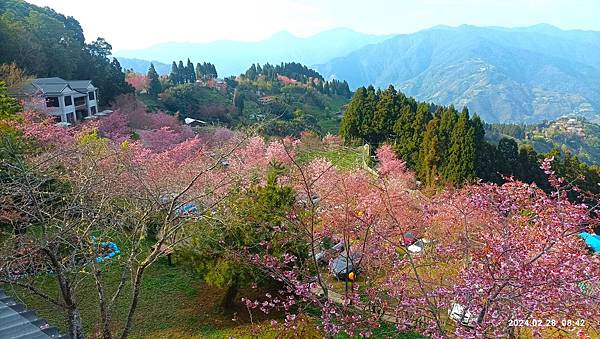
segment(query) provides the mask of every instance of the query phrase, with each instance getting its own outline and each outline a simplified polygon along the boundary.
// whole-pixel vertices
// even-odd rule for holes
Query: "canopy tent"
[[[595,253],[600,253],[600,235],[591,234],[586,232],[579,233],[579,235],[582,239],[584,239],[588,247]]]

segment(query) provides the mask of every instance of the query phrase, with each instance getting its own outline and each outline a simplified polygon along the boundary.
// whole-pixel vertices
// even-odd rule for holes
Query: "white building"
[[[98,112],[97,97],[97,88],[92,85],[91,80],[79,80],[67,81],[61,78],[54,77],[52,78],[41,78],[33,80],[31,84],[25,89],[26,94],[45,99],[41,104],[36,104],[43,106],[47,109],[49,114],[56,116],[57,122],[66,123],[73,123],[94,115]]]

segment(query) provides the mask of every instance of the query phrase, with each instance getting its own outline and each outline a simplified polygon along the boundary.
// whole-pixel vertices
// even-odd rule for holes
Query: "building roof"
[[[68,81],[69,86],[75,90],[79,91],[83,91],[87,92],[88,89],[97,89],[92,85],[91,80],[74,80],[72,81]]]
[[[91,80],[76,80],[68,81],[58,77],[51,77],[49,78],[41,78],[35,79],[28,85],[24,88],[24,92],[30,94],[57,95],[68,94],[68,92],[73,92],[87,93],[89,89],[97,89],[92,85]]]
[[[8,297],[0,288],[0,338],[22,339],[32,339],[67,338],[66,336],[62,336],[56,328],[51,326],[43,319],[36,316],[34,312],[27,310],[23,305],[15,303],[14,299]]]
[[[185,118],[184,120],[185,124],[189,125],[195,123],[203,124],[207,124],[206,122],[201,120],[190,118]]]

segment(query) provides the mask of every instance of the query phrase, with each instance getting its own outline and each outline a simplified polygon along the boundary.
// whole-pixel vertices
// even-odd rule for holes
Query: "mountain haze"
[[[487,122],[535,122],[572,113],[585,116],[594,116],[600,113],[600,32],[584,31],[564,31],[549,25],[540,25],[524,28],[477,27],[464,25],[456,28],[441,26],[407,35],[400,35],[382,42],[364,47],[347,55],[315,67],[327,78],[346,79],[353,88],[371,84],[383,88],[393,84],[400,90],[419,99],[445,105],[452,104],[461,107],[466,105],[473,111],[478,112]]]
[[[171,65],[157,61],[149,61],[140,59],[130,58],[125,58],[117,57],[118,60],[122,68],[127,70],[131,69],[138,73],[145,74],[148,72],[151,63],[153,64],[156,70],[159,75],[168,75],[171,70]]]
[[[297,62],[309,65],[324,63],[336,57],[344,56],[353,51],[370,44],[380,42],[390,37],[364,34],[347,29],[334,29],[306,38],[297,37],[287,32],[280,32],[265,40],[256,42],[218,41],[207,43],[163,43],[146,49],[127,51],[120,51],[115,53],[119,60],[130,59],[155,60],[168,64],[175,60],[190,58],[195,61],[207,61],[215,64],[221,76],[237,75],[244,71],[253,63],[267,63],[278,64],[282,62]]]

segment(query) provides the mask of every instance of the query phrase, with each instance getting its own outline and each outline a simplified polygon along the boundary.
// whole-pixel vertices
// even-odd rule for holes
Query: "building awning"
[[[4,291],[0,289],[0,338],[46,339],[51,338],[60,339],[65,339],[69,336],[64,336],[59,333],[58,329],[48,324],[46,320],[40,318],[33,312],[26,309],[24,305],[16,303],[15,300],[6,295]]]

